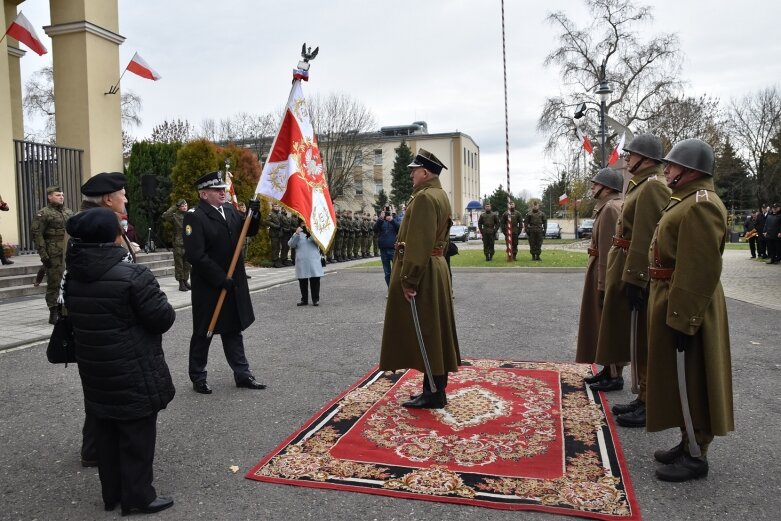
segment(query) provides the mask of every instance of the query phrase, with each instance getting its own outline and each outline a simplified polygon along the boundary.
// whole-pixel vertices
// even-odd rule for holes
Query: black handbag
[[[58,311],[58,318],[55,324],[47,346],[46,355],[49,362],[53,364],[59,364],[63,363],[67,364],[72,362],[76,362],[75,351],[75,341],[72,326],[70,320],[67,316],[62,316],[61,307]]]
[[[320,260],[321,266],[324,267],[327,265],[327,262],[325,257],[321,255]]]

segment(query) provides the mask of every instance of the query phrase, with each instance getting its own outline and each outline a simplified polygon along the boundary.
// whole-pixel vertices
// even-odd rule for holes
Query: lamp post
[[[605,115],[607,110],[606,104],[609,95],[613,92],[608,83],[605,76],[605,64],[603,63],[600,70],[600,82],[598,88],[595,93],[600,96],[600,134],[601,168],[606,168],[606,155],[605,151],[606,139]]]

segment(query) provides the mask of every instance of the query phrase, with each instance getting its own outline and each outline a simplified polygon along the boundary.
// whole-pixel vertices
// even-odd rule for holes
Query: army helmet
[[[629,144],[625,145],[623,149],[624,151],[634,153],[657,161],[661,161],[663,156],[663,151],[661,139],[653,134],[642,134],[635,137]]]
[[[689,138],[676,143],[663,159],[664,163],[673,163],[713,176],[715,158],[713,150],[711,146],[702,140],[694,138]]]
[[[623,175],[618,170],[607,167],[599,170],[597,174],[590,180],[594,183],[598,183],[606,187],[614,190],[620,193],[623,191],[624,181]]]

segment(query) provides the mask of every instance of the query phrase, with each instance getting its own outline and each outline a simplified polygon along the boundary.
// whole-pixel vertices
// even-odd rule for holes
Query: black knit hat
[[[115,241],[119,233],[119,224],[116,213],[109,209],[100,207],[87,210],[79,213],[67,220],[66,227],[68,234],[86,243],[111,243]]]

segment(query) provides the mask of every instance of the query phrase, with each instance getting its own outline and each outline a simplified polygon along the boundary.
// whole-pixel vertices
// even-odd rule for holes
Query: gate
[[[82,182],[82,168],[83,150],[62,147],[19,140],[14,140],[17,189],[17,204],[19,219],[19,254],[32,253],[37,252],[31,233],[31,224],[36,212],[47,204],[47,186],[60,185],[65,195],[64,205],[74,211],[78,210],[81,200],[80,189]]]

